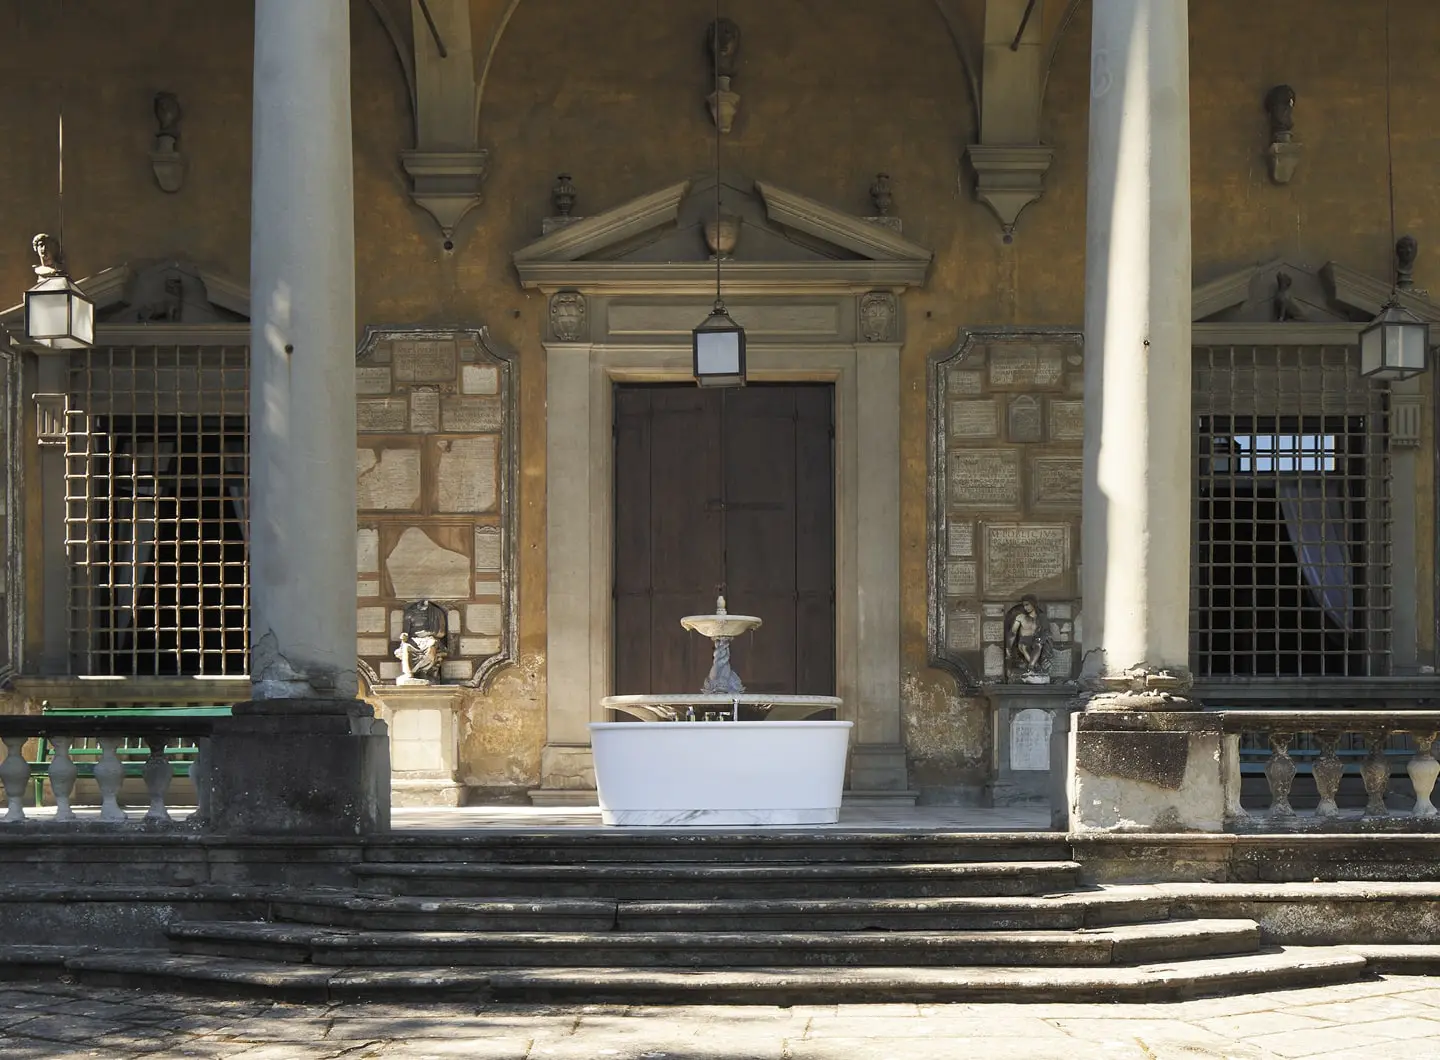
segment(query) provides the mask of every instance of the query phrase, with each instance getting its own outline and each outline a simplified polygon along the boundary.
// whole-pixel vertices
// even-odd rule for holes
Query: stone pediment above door
[[[815,292],[852,293],[881,289],[895,292],[924,283],[933,252],[886,228],[772,184],[727,176],[721,180],[722,216],[739,220],[734,249],[722,262],[723,289],[727,295]],[[704,294],[715,290],[715,263],[707,244],[705,227],[715,216],[716,178],[709,176],[675,184],[560,228],[515,252],[513,259],[523,287],[552,293],[564,289],[590,294],[639,293]]]

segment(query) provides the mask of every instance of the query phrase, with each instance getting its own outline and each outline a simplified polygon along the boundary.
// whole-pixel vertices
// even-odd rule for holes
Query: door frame
[[[755,329],[747,353],[749,376],[756,381],[832,383],[835,415],[836,691],[844,703],[839,717],[853,721],[850,779],[852,791],[883,792],[910,802],[900,727],[900,342],[857,342],[855,333],[836,335],[833,323],[826,333],[767,341],[763,330]],[[547,342],[547,709],[547,738],[541,761],[542,788],[531,796],[537,803],[573,801],[594,789],[588,722],[605,720],[599,699],[610,693],[613,652],[613,537],[614,515],[613,386],[617,383],[685,382],[693,377],[690,347],[663,331],[651,342]],[[750,304],[737,297],[731,307],[736,320],[759,319],[779,307]],[[854,320],[855,297],[828,300],[828,320]],[[685,298],[655,298],[667,318]],[[703,319],[705,308],[696,302],[694,321]]]

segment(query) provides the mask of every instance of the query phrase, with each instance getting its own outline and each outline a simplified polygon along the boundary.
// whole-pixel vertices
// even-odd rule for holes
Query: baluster
[[[23,749],[27,736],[4,736],[3,741],[8,753],[0,767],[0,776],[8,802],[8,809],[4,821],[17,822],[26,820],[24,803],[31,775],[30,765],[24,758]]]
[[[1407,772],[1411,780],[1415,795],[1414,817],[1432,817],[1437,815],[1437,809],[1431,799],[1431,794],[1440,775],[1440,764],[1434,757],[1432,747],[1438,735],[1435,731],[1411,733],[1417,752],[1407,765]]]
[[[194,788],[197,808],[191,818],[193,822],[202,823],[208,819],[210,806],[211,782],[210,758],[211,752],[211,742],[209,737],[200,737],[195,740],[197,751],[189,766],[188,775]]]
[[[1316,739],[1322,753],[1311,767],[1319,796],[1316,812],[1317,817],[1333,817],[1339,814],[1336,798],[1343,774],[1344,767],[1336,754],[1341,733],[1333,732],[1316,732]]]
[[[114,736],[102,736],[97,739],[102,753],[94,768],[94,776],[100,791],[102,803],[100,820],[108,822],[122,822],[128,820],[127,814],[118,806],[118,796],[124,777],[124,768],[117,752],[122,738]]]
[[[1273,818],[1289,818],[1295,815],[1290,803],[1289,798],[1296,771],[1296,767],[1288,752],[1288,746],[1293,737],[1291,732],[1275,732],[1268,735],[1272,753],[1264,768],[1272,799],[1269,816]]]
[[[1389,767],[1385,754],[1385,744],[1389,730],[1374,730],[1364,733],[1367,755],[1360,769],[1368,799],[1364,812],[1365,817],[1387,816],[1389,812],[1385,801],[1389,786]]]
[[[49,768],[49,778],[56,805],[55,821],[59,822],[72,821],[77,819],[70,804],[78,772],[70,753],[72,738],[68,736],[50,736],[53,753]]]
[[[166,740],[165,735],[145,737],[150,752],[143,769],[143,776],[149,797],[150,804],[144,819],[151,821],[167,821],[172,820],[165,804],[165,797],[173,777],[173,770],[165,754]]]
[[[1225,813],[1226,818],[1231,820],[1248,818],[1249,814],[1241,804],[1242,773],[1240,767],[1240,757],[1239,746],[1242,734],[1224,734],[1223,741],[1223,766]]]

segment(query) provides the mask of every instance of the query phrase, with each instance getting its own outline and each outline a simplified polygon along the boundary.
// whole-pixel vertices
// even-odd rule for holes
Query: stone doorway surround
[[[855,721],[848,789],[854,801],[912,802],[900,729],[899,367],[903,336],[900,294],[924,282],[932,254],[893,231],[762,182],[724,179],[725,211],[742,221],[734,259],[722,262],[724,296],[734,318],[748,329],[748,376],[757,381],[826,382],[835,386],[836,683],[845,719]],[[605,719],[598,702],[611,691],[613,648],[613,386],[617,383],[684,382],[691,378],[690,330],[706,317],[714,297],[715,265],[704,244],[704,223],[714,215],[714,178],[686,181],[557,229],[513,255],[522,286],[549,296],[544,341],[547,363],[547,736],[535,804],[586,804],[596,797],[587,723]]]

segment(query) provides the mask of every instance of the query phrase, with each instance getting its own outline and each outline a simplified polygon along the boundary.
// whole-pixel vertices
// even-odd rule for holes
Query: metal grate
[[[96,675],[237,675],[247,673],[249,640],[248,501],[248,349],[230,346],[102,347],[72,355],[66,414],[66,540],[71,569],[69,619],[72,666],[77,673]]]
[[[1194,558],[1192,578],[1191,655],[1196,674],[1207,677],[1294,676],[1375,676],[1387,674],[1391,636],[1391,584],[1387,388],[1359,377],[1357,351],[1344,347],[1197,347],[1194,352],[1195,462]]]

